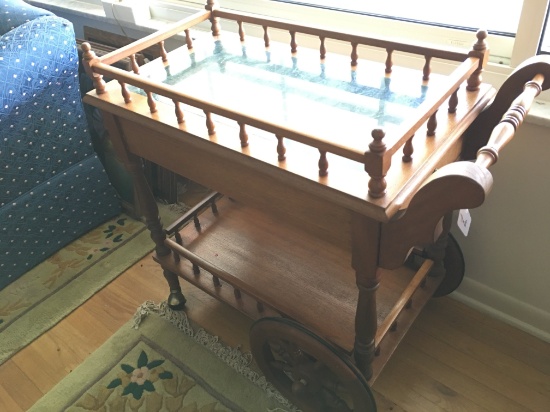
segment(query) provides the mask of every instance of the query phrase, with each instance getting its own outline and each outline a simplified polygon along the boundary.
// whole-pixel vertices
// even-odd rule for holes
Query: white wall
[[[461,245],[466,261],[466,278],[453,297],[492,313],[550,342],[550,214],[548,208],[550,204],[550,129],[526,121],[521,127],[513,141],[504,149],[498,162],[490,169],[494,179],[493,188],[485,204],[471,212],[472,224],[467,238],[454,227],[453,232]]]

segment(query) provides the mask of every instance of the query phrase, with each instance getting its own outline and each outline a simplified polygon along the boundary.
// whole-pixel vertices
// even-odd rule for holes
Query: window
[[[332,10],[339,10],[366,15],[377,16],[393,20],[409,21],[427,25],[449,27],[457,29],[476,30],[480,28],[485,28],[491,32],[514,37],[518,24],[523,0],[509,0],[506,4],[506,13],[497,13],[491,12],[501,8],[503,4],[502,0],[465,0],[452,2],[437,0],[417,0],[413,2],[409,0],[391,0],[387,1],[369,0],[312,0],[308,1],[282,0],[273,0],[282,3],[299,4]]]
[[[489,43],[491,51],[491,62],[508,67],[514,67],[522,61],[538,52],[540,39],[549,0],[464,0],[460,1],[428,0],[337,0],[219,0],[221,7],[263,14],[267,14],[285,19],[307,21],[314,24],[330,25],[337,29],[345,29],[355,31],[364,31],[367,26],[370,33],[388,37],[403,37],[413,41],[438,44],[442,46],[468,48],[473,42],[473,31],[481,27],[490,31]],[[159,3],[186,5],[196,7],[204,7],[205,0],[164,0]]]
[[[497,87],[515,66],[537,53],[550,53],[550,28],[543,31],[546,21],[549,0],[463,0],[459,1],[431,0],[228,0],[218,0],[220,7],[271,16],[285,19],[332,27],[336,30],[344,30],[362,32],[368,31],[372,35],[449,47],[469,48],[475,40],[473,32],[480,27],[489,30],[490,61],[483,78]],[[163,21],[180,19],[191,13],[189,7],[195,9],[204,7],[206,0],[140,0],[150,2],[151,13],[154,18]],[[77,0],[83,2],[96,4],[101,8],[101,3],[118,0]],[[46,3],[55,0],[29,0]],[[287,41],[284,37],[275,40]],[[550,96],[544,96],[545,100],[550,100]],[[302,46],[310,45],[301,41]],[[246,30],[250,36],[254,32]]]
[[[538,54],[550,54],[550,8],[547,7],[544,24],[543,25],[543,31],[539,45]]]

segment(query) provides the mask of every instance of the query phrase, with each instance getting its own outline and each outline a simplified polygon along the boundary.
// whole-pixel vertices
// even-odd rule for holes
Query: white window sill
[[[110,23],[121,24],[126,28],[138,30],[149,33],[153,32],[162,28],[171,21],[156,18],[150,19],[137,25],[127,22],[118,22],[107,18],[101,4],[97,5],[83,0],[27,0],[27,2],[36,6],[45,8],[54,12],[59,11],[65,13],[70,13],[78,16]],[[525,121],[537,125],[550,128],[550,92],[545,92],[541,99],[535,101]],[[491,65],[486,72],[485,79],[493,84],[498,84],[511,70],[511,68],[498,65]],[[170,10],[171,16],[177,19],[182,18],[190,13],[188,8],[182,8],[182,10]],[[177,15],[181,13],[181,17]]]

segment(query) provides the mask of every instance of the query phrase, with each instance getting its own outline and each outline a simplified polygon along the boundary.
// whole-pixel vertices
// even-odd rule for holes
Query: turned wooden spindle
[[[91,50],[91,46],[88,42],[84,42],[81,46],[81,50],[83,51],[83,57],[82,62],[86,73],[93,82],[97,95],[105,93],[105,87],[106,83],[103,79],[103,75],[94,72],[92,68],[94,62],[98,62],[100,60],[95,53]]]
[[[156,103],[153,96],[153,93],[149,91],[147,91],[147,102],[151,113],[155,113],[157,110]]]
[[[326,55],[325,37],[323,36],[321,36],[319,37],[320,41],[320,59],[323,60],[325,59]]]
[[[196,276],[200,275],[201,271],[200,273],[200,267],[195,263],[192,264],[193,270],[193,274]]]
[[[293,54],[297,52],[296,31],[290,31],[291,41],[290,40],[291,52]]]
[[[215,199],[213,202],[212,200],[211,207],[212,212],[216,217],[218,214],[218,210]]]
[[[544,75],[538,73],[532,80],[526,83],[523,93],[513,101],[511,105],[498,124],[494,127],[490,137],[488,143],[477,152],[476,164],[486,168],[489,167],[498,161],[500,151],[514,136],[516,130],[523,122],[535,98],[540,94],[544,80]]]
[[[352,68],[355,68],[357,66],[358,62],[358,55],[357,51],[358,43],[354,42],[352,42],[351,45],[352,45],[351,60],[351,64]]]
[[[473,47],[472,51],[470,51],[469,56],[479,58],[480,62],[478,67],[467,80],[467,85],[466,90],[471,91],[477,91],[482,81],[481,76],[488,54],[487,47],[485,40],[487,37],[487,31],[483,30],[479,30],[476,35],[477,40]]]
[[[374,198],[379,198],[384,196],[386,191],[387,183],[385,179],[385,175],[380,171],[378,174],[370,173],[369,172],[368,195]],[[383,140],[385,136],[385,132],[381,129],[374,129],[371,133],[373,140],[369,145],[369,148],[371,152],[379,155],[383,155],[386,150],[386,146]]]
[[[393,63],[392,58],[393,50],[389,49],[386,49],[387,53],[387,55],[385,63],[385,73],[391,73],[392,71]]]
[[[437,113],[437,109],[430,117],[427,123],[427,136],[429,136],[431,137],[435,135],[435,133],[437,126],[437,119],[436,117]]]
[[[127,104],[131,102],[131,96],[127,88],[127,84],[119,80],[118,82],[121,88],[121,93],[124,99],[125,103],[127,103]]]
[[[243,42],[245,41],[245,33],[243,23],[242,21],[238,21],[238,30],[240,41]]]
[[[234,295],[237,300],[240,300],[241,298],[241,291],[239,289],[235,288],[234,289]]]
[[[403,148],[403,152],[402,161],[406,163],[411,162],[412,160],[412,155],[414,151],[413,143],[413,139],[414,135],[408,139]]]
[[[214,16],[214,11],[219,8],[219,6],[217,0],[207,0],[207,2],[205,6],[205,9],[211,11],[211,15],[210,19],[211,25],[211,29],[213,37],[218,37],[220,33],[220,29],[219,18]]]
[[[428,81],[430,77],[431,72],[431,68],[430,64],[431,62],[432,56],[425,55],[425,63],[423,69],[423,75],[422,80],[424,81]]]
[[[448,114],[449,113],[451,114],[456,113],[456,112],[458,104],[458,92],[459,88],[457,88],[450,97],[449,100]]]
[[[178,124],[185,123],[184,114],[181,108],[181,103],[175,100],[173,100],[175,107],[175,113],[177,120]]]
[[[193,220],[195,228],[198,232],[201,232],[202,228],[201,227],[200,221],[197,215],[193,215]]]
[[[286,149],[284,145],[284,137],[277,135],[276,136],[276,137],[278,140],[277,148],[278,158],[279,161],[284,161],[286,158]]]
[[[328,175],[328,166],[329,166],[327,158],[327,152],[323,150],[319,149],[320,154],[319,163],[318,161],[319,172],[319,176],[323,177]]]
[[[132,70],[135,74],[139,75],[140,74],[140,70],[139,65],[137,62],[137,60],[135,54],[132,54],[129,56],[130,58]]]
[[[215,126],[212,120],[211,113],[207,111],[204,111],[204,112],[206,116],[206,125],[208,132],[209,135],[214,135],[215,133]]]
[[[246,125],[242,122],[238,122],[240,129],[239,135],[241,146],[242,148],[247,147],[249,143],[248,140],[248,135],[246,131]]]
[[[164,40],[162,40],[158,43],[159,45],[159,52],[163,62],[167,62],[168,60],[167,52],[166,51],[165,47]]]
[[[185,29],[186,46],[187,46],[188,50],[191,50],[193,47],[193,41],[191,36],[190,33],[189,29]]]
[[[268,26],[265,26],[265,25],[261,27],[263,27],[264,35],[263,37],[265,46],[267,48],[269,48],[270,42],[270,40],[268,32]]]
[[[180,233],[177,230],[174,234],[175,242],[181,246],[183,246],[183,240]],[[174,250],[173,255],[175,263],[176,262],[180,262],[180,255],[176,252]]]

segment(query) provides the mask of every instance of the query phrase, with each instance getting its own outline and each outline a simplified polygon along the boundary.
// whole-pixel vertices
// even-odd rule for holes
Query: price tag
[[[458,215],[458,219],[457,223],[458,227],[464,235],[465,236],[467,236],[470,228],[471,222],[471,217],[470,213],[468,209],[461,209]]]

